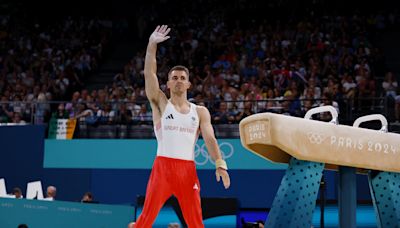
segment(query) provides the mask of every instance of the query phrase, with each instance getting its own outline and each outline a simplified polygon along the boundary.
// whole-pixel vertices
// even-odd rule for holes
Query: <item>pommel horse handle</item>
[[[387,120],[383,115],[379,114],[373,114],[365,116],[364,116],[357,118],[353,124],[354,127],[359,127],[359,126],[361,123],[371,121],[378,120],[380,121],[382,126],[380,130],[380,131],[387,132],[388,132],[388,124]]]
[[[312,115],[325,112],[330,112],[332,116],[332,120],[329,122],[336,124],[338,124],[338,114],[336,109],[332,106],[320,106],[322,107],[317,107],[310,110],[305,114],[304,119],[311,119]]]

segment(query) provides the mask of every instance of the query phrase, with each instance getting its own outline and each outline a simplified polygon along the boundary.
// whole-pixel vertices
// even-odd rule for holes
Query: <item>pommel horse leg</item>
[[[400,173],[379,171],[371,170],[368,174],[369,185],[372,199],[376,214],[377,222],[379,227],[400,227]],[[382,125],[380,131],[387,132],[388,130],[388,124],[386,119],[383,115],[376,114],[358,118],[353,125],[358,125],[363,122],[374,120],[380,120]]]
[[[311,227],[313,214],[315,207],[322,175],[324,168],[324,163],[313,162],[300,160],[292,157],[289,163],[289,165],[279,187],[278,191],[275,197],[269,214],[266,223],[266,227],[296,227],[307,228]],[[311,119],[312,115],[323,112],[330,112],[332,116],[332,123],[336,124],[338,115],[336,110],[330,106],[325,106],[323,107],[315,108],[306,113],[304,118]]]
[[[371,195],[375,210],[378,227],[400,227],[400,173],[372,171],[371,171],[370,172],[368,177],[369,181]]]
[[[274,200],[266,222],[266,227],[293,227],[310,228],[312,224],[312,220],[313,212],[315,207],[321,179],[325,164],[314,162],[298,160],[292,156],[290,162]]]

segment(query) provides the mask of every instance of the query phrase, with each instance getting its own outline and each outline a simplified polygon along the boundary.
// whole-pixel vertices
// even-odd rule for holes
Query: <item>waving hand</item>
[[[163,26],[157,26],[155,30],[151,35],[149,39],[149,42],[152,43],[160,43],[170,38],[170,36],[168,36],[168,32],[169,33],[171,29],[166,25],[161,25]]]

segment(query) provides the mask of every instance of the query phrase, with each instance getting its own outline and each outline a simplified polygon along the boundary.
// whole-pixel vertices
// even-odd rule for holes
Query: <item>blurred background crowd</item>
[[[188,95],[192,103],[208,106],[215,124],[234,124],[253,113],[272,112],[301,117],[311,108],[324,105],[333,105],[345,121],[352,122],[357,116],[372,113],[384,113],[394,125],[400,119],[400,93],[397,81],[400,66],[391,63],[399,62],[398,55],[386,52],[399,46],[395,38],[389,39],[399,27],[399,11],[389,7],[373,8],[342,2],[313,1],[298,3],[287,1],[222,1],[200,0],[185,2],[168,0],[131,4],[129,9],[122,4],[119,8],[106,9],[100,6],[84,6],[77,12],[71,11],[70,15],[51,13],[46,15],[44,9],[34,8],[28,3],[15,7],[15,3],[3,4],[0,16],[0,122],[46,124],[52,118],[76,118],[80,122],[90,125],[101,124],[151,124],[151,110],[145,95],[143,72],[146,43],[148,36],[157,24],[166,23],[172,28],[171,39],[159,46],[158,55],[158,75],[162,91],[168,92],[165,85],[169,68],[178,64],[189,67],[192,87]],[[319,116],[323,120],[329,120],[330,116]],[[91,16],[79,16],[83,11]],[[303,7],[298,10],[299,3]]]

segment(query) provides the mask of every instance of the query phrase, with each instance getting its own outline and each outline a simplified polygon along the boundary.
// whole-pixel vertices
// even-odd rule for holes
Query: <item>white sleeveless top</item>
[[[197,141],[199,134],[199,119],[195,104],[190,103],[190,110],[187,114],[183,114],[177,111],[169,99],[165,109],[161,117],[161,121],[154,127],[154,129],[158,144],[157,151],[157,156],[162,156],[172,158],[187,160],[194,160],[194,147]]]

